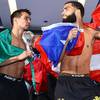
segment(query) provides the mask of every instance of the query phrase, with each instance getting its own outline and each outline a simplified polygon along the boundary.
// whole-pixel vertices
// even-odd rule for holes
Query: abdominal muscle
[[[61,73],[77,74],[89,74],[89,71],[90,67],[89,69],[90,63],[91,52],[90,51],[87,55],[83,54],[75,56],[69,56],[65,55],[61,64]]]
[[[0,73],[1,73],[12,76],[13,77],[17,78],[21,78],[23,73],[24,67],[24,62],[22,61],[20,62],[19,62],[5,66],[0,68]]]
[[[19,61],[12,64],[7,65],[0,68],[0,73],[6,74],[12,76],[12,77],[21,78],[23,73],[24,67],[24,59],[23,61]],[[22,40],[21,42],[20,39],[18,43],[18,40],[14,39],[12,41],[12,45],[14,45],[23,49],[25,49],[25,45]],[[10,62],[9,61],[9,63],[10,63]]]

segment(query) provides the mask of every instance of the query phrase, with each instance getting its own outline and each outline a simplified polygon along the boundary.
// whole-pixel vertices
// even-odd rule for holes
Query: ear
[[[16,22],[17,22],[17,19],[15,17],[13,21]]]
[[[75,9],[75,15],[77,16],[81,16],[81,13],[79,9]]]

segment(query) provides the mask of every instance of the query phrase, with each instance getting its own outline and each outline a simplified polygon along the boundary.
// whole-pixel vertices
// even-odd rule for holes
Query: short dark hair
[[[76,9],[80,9],[82,18],[84,15],[84,11],[85,13],[83,5],[79,2],[77,1],[69,1],[64,4],[66,4],[71,3],[73,7],[78,8]]]
[[[27,9],[19,9],[15,11],[11,14],[10,19],[11,19],[11,23],[13,26],[13,19],[16,17],[21,17],[21,14],[24,12],[29,13],[27,14],[31,15],[31,12]]]

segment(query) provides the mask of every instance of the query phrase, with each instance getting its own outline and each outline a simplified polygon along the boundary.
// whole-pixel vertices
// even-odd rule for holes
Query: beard
[[[73,14],[68,16],[67,18],[63,18],[62,22],[64,22],[75,23],[76,21],[76,17],[74,12]]]

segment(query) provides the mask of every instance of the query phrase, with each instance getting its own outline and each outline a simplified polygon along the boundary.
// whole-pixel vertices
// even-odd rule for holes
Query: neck
[[[16,28],[13,27],[12,30],[12,34],[16,39],[20,39],[21,40],[22,39],[22,35],[24,31],[25,30],[23,30]]]
[[[82,18],[78,18],[75,24],[79,26],[79,28],[83,28],[83,22]]]

